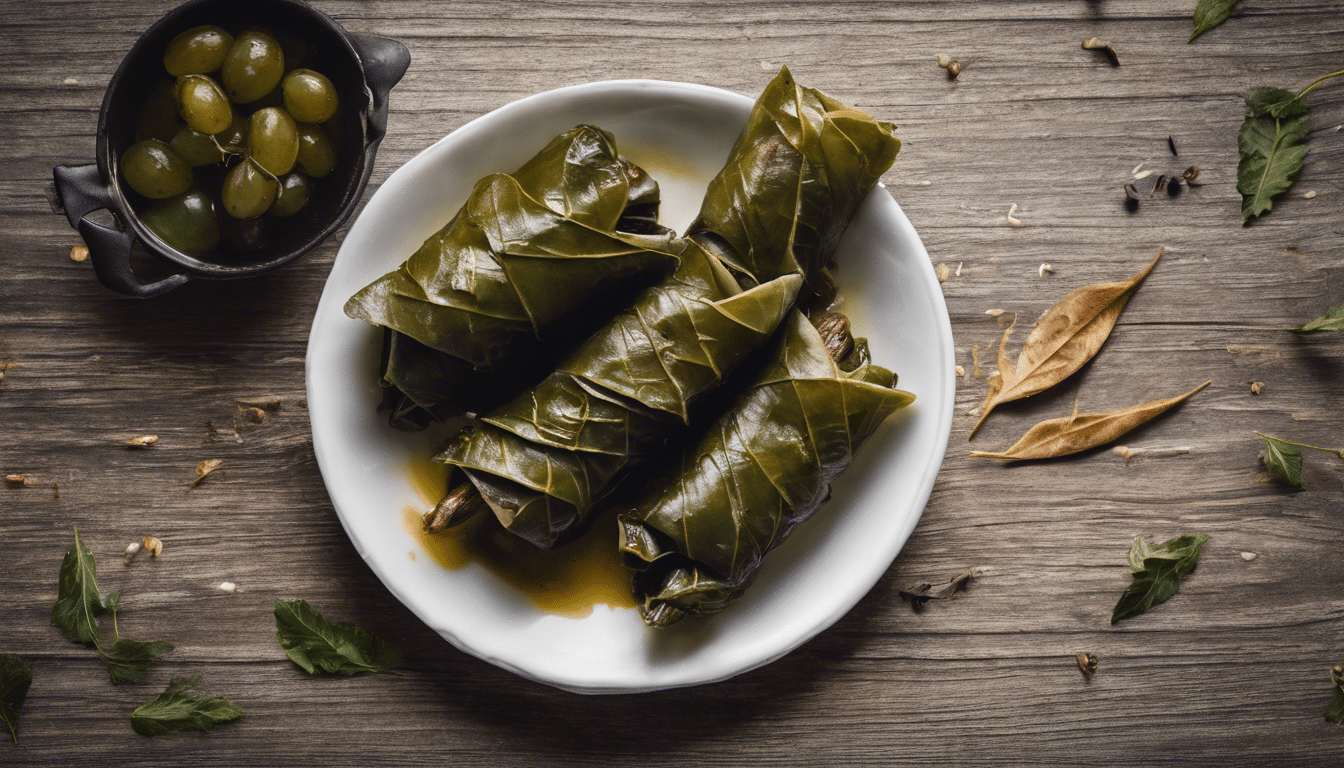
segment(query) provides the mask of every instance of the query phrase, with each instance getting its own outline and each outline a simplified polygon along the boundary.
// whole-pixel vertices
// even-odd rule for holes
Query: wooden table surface
[[[1344,444],[1344,336],[1286,333],[1344,297],[1344,79],[1313,92],[1310,149],[1301,179],[1262,222],[1240,226],[1236,142],[1247,87],[1300,88],[1344,62],[1344,4],[1314,0],[1247,0],[1229,22],[1188,46],[1193,0],[1058,2],[775,2],[728,0],[469,2],[317,0],[347,28],[404,40],[414,61],[393,95],[389,130],[367,193],[422,148],[480,114],[537,91],[588,81],[638,77],[703,83],[755,96],[783,62],[804,82],[900,126],[904,149],[885,181],[920,233],[934,262],[962,268],[943,285],[962,366],[951,445],[923,519],[900,557],[873,591],[831,629],[776,663],[723,683],[649,695],[579,697],[526,681],[451,648],[399,603],[361,561],[335,517],[314,458],[303,382],[307,330],[341,235],[283,272],[254,281],[190,285],[150,302],[118,299],[67,254],[80,240],[48,203],[52,165],[90,161],[102,92],[125,50],[173,1],[28,0],[0,5],[0,363],[13,363],[0,383],[0,471],[34,475],[40,487],[0,490],[0,651],[22,655],[35,670],[17,746],[0,742],[4,765],[126,764],[599,765],[877,764],[909,761],[932,765],[1338,765],[1344,762],[1344,729],[1324,722],[1329,667],[1344,661],[1344,468],[1329,454],[1308,455],[1305,491],[1272,484],[1258,465],[1254,429],[1315,444]],[[978,345],[986,372],[1001,329],[988,308],[1035,316],[1072,288],[1131,275],[1162,246],[1168,250],[1095,362],[1058,391],[1000,410],[975,439],[977,448],[1006,447],[1034,422],[1081,407],[1100,411],[1214,384],[1179,411],[1124,439],[1138,454],[1128,462],[1108,449],[1043,465],[1009,466],[966,457],[966,435],[987,385],[971,361]],[[122,628],[177,645],[139,684],[111,687],[94,654],[65,640],[48,622],[59,564],[75,524],[101,563],[104,588],[126,590]],[[310,680],[278,651],[270,610],[274,598],[304,597],[331,618],[359,622],[396,643],[406,660],[396,672]],[[1130,580],[1124,554],[1136,533],[1163,540],[1185,532],[1210,536],[1199,568],[1167,605],[1112,628],[1109,611]],[[211,732],[145,740],[130,731],[128,713],[184,673],[244,707],[245,718]],[[1124,212],[1121,189],[1138,162],[1167,173],[1197,164],[1204,187]],[[897,595],[909,583],[944,580],[972,566],[986,570],[964,595],[916,614]],[[277,399],[281,406],[263,423],[234,432],[235,400]],[[164,556],[121,565],[122,547],[149,532],[165,541]],[[223,458],[228,471],[187,496],[182,488],[202,458]],[[1117,46],[1121,67],[1079,47],[1093,34]],[[1098,654],[1101,668],[1089,682],[1074,664],[1078,651]],[[161,436],[154,450],[128,451],[121,443],[145,432]],[[932,59],[945,51],[964,65],[953,83]],[[1012,203],[1023,226],[1006,225]]]

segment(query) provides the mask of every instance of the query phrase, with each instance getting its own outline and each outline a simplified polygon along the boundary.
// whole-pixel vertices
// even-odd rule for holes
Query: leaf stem
[[[1338,449],[1320,447],[1308,444],[1286,440],[1261,433],[1253,430],[1253,434],[1268,439],[1291,445],[1315,450],[1328,453],[1332,453],[1344,460],[1344,450]]]
[[[1296,99],[1300,99],[1325,81],[1340,75],[1344,75],[1344,70],[1341,70],[1325,75],[1319,78],[1299,93],[1297,94]]]

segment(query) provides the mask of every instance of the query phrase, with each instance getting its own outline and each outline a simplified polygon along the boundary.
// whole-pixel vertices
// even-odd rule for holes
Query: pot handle
[[[188,281],[187,275],[179,273],[148,284],[142,283],[132,270],[130,259],[132,247],[136,239],[129,229],[124,231],[98,224],[86,218],[87,214],[99,209],[108,209],[116,215],[119,211],[102,179],[97,164],[78,166],[56,166],[53,171],[56,192],[69,222],[80,234],[89,250],[96,276],[107,288],[124,295],[140,298],[148,298],[180,286]]]
[[[409,66],[411,58],[408,48],[398,41],[387,38],[349,33],[348,37],[362,63],[366,80],[373,98],[368,117],[368,139],[371,145],[377,145],[386,134],[388,115],[389,93],[400,80]]]

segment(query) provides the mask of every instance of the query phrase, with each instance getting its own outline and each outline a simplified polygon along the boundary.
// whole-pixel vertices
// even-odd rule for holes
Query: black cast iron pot
[[[327,15],[298,0],[192,0],[170,11],[139,38],[111,79],[103,101],[98,124],[96,164],[54,168],[57,194],[68,220],[85,240],[97,276],[105,286],[121,294],[144,298],[165,292],[194,279],[229,279],[255,276],[278,269],[318,246],[347,220],[358,204],[373,167],[377,148],[386,131],[389,93],[410,65],[408,48],[395,40],[349,33]],[[123,183],[118,167],[123,153],[134,142],[139,117],[157,86],[167,77],[161,59],[168,42],[179,32],[203,24],[215,24],[235,33],[251,27],[262,27],[301,42],[303,50],[301,65],[322,72],[335,84],[340,100],[339,113],[326,127],[339,141],[335,170],[318,183],[303,210],[294,217],[273,222],[265,246],[245,253],[220,246],[208,253],[186,254],[164,243],[141,221],[134,208],[148,202]],[[132,247],[139,241],[172,274],[146,283],[132,270]],[[89,213],[102,209],[110,210],[118,226],[110,227],[87,218]]]

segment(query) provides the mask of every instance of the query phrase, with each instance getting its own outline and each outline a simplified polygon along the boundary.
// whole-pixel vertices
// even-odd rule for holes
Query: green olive
[[[169,42],[164,55],[164,65],[170,75],[177,76],[192,74],[208,74],[220,68],[234,41],[232,35],[220,28],[209,24],[189,29],[177,35]]]
[[[133,144],[121,157],[121,169],[123,176],[132,189],[147,197],[158,199],[167,198],[182,194],[189,188],[192,182],[191,166],[176,154],[162,141],[151,139]]]
[[[230,98],[236,103],[249,103],[265,96],[272,91],[280,81],[284,71],[284,55],[280,44],[268,33],[249,29],[235,39],[223,63],[221,76]]]
[[[238,251],[255,251],[264,246],[269,239],[267,229],[268,217],[260,217],[244,220],[237,219],[221,211],[218,217],[222,243],[228,248]]]
[[[198,253],[209,250],[217,244],[220,238],[220,231],[216,216],[214,204],[210,197],[199,191],[194,190],[184,194],[157,202],[140,216],[141,221],[163,241],[177,250],[189,253]]]
[[[227,152],[240,154],[245,151],[248,122],[235,114],[229,127],[224,131],[213,136],[201,133],[188,126],[181,128],[169,143],[170,149],[194,168],[225,162]]]
[[[248,133],[248,146],[251,156],[256,163],[277,177],[290,171],[294,164],[299,150],[299,141],[296,124],[290,115],[282,109],[271,107],[254,112],[250,119]]]
[[[297,69],[286,75],[282,82],[282,87],[285,107],[296,121],[307,123],[322,123],[329,119],[336,113],[338,105],[338,97],[334,86],[329,79],[320,73],[306,69]]]
[[[274,203],[268,211],[270,215],[283,218],[293,216],[303,208],[307,201],[310,189],[308,179],[300,173],[294,172],[281,177],[279,181],[279,190]]]
[[[220,86],[212,79],[204,75],[188,75],[179,77],[176,88],[176,95],[181,116],[190,127],[204,134],[213,135],[226,130],[232,121],[232,109],[228,100]]]
[[[321,126],[301,123],[298,127],[298,136],[299,146],[296,160],[300,171],[313,178],[321,178],[330,174],[336,164],[336,154],[335,145]]]
[[[222,202],[226,211],[236,219],[251,219],[263,215],[271,206],[277,195],[277,182],[259,168],[251,159],[247,159],[229,171],[224,180],[221,193]]]
[[[134,140],[158,139],[166,143],[176,135],[182,124],[179,115],[174,93],[174,81],[165,79],[155,88],[139,118]]]

